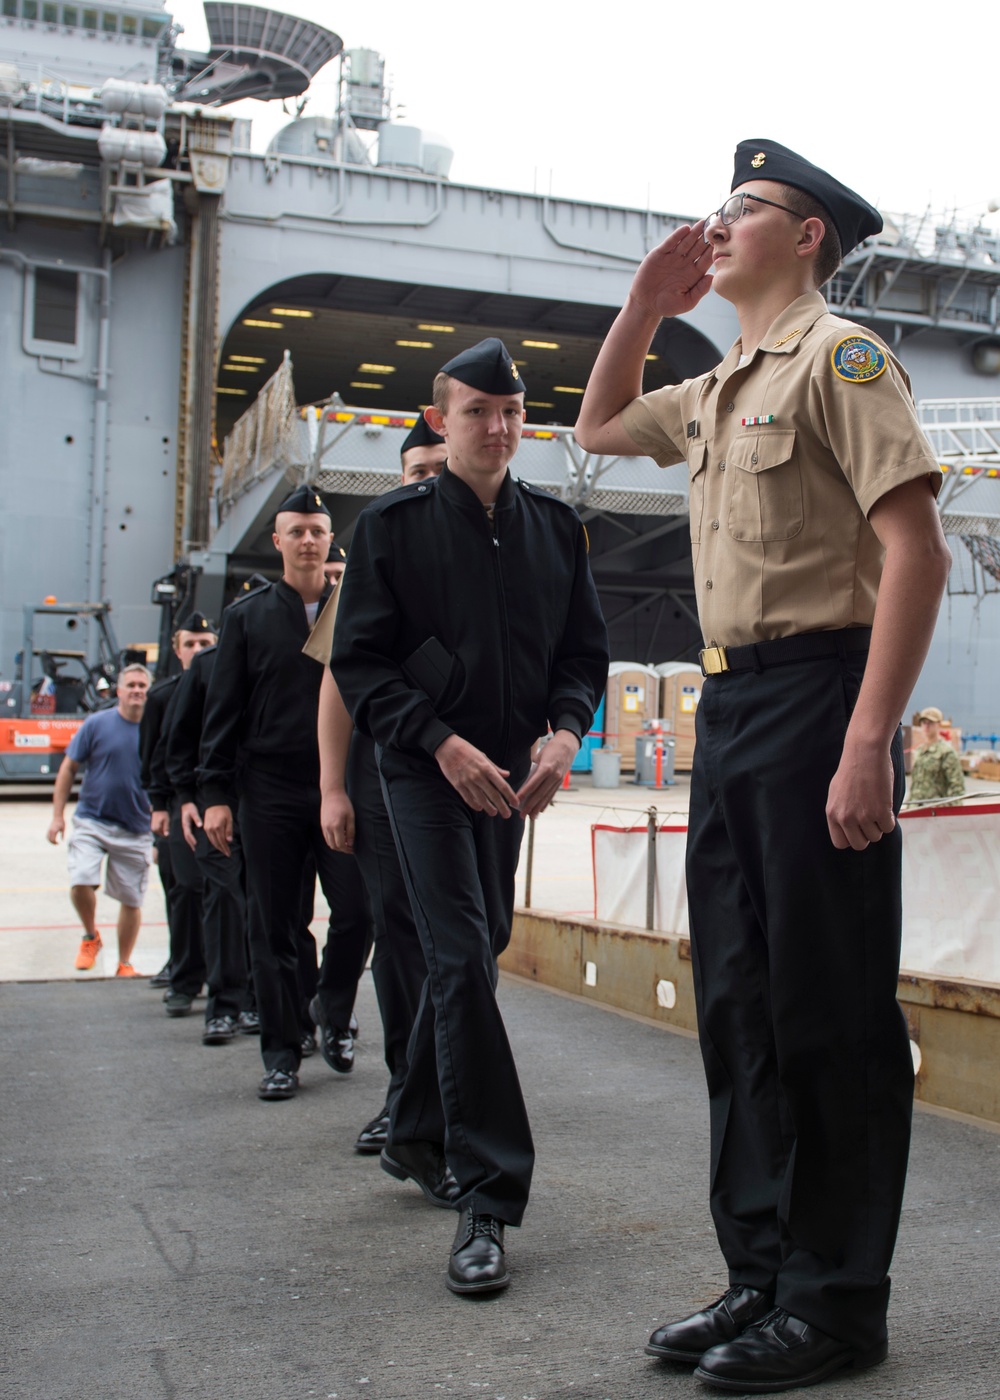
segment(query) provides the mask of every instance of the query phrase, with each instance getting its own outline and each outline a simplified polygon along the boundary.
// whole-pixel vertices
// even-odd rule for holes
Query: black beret
[[[292,491],[281,503],[277,508],[277,513],[288,511],[306,514],[324,514],[329,517],[330,513],[317,489],[309,483],[304,483]]]
[[[194,611],[176,624],[176,631],[206,632],[215,634],[216,630],[214,623],[198,611]]]
[[[401,455],[412,448],[437,445],[443,443],[444,439],[430,428],[424,417],[420,415],[404,440],[400,450]]]
[[[443,366],[441,372],[482,392],[495,395],[511,395],[524,392],[526,387],[513,360],[500,338],[490,337],[459,354]]]
[[[736,149],[732,191],[748,181],[769,180],[802,190],[823,206],[829,214],[837,231],[844,256],[862,241],[880,232],[883,227],[882,217],[872,205],[826,172],[796,153],[777,143],[766,139],[754,139],[741,142]]]

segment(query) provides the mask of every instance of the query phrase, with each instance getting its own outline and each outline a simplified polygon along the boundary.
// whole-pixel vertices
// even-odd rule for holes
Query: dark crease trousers
[[[244,890],[244,865],[238,823],[235,822],[230,856],[226,857],[209,842],[202,829],[197,832],[196,857],[203,879],[202,925],[208,992],[205,1013],[206,1022],[225,1015],[235,1019],[248,1003],[248,970],[246,944],[246,902]]]
[[[168,967],[173,955],[173,911],[176,882],[171,863],[169,837],[155,837],[154,841],[159,878],[164,896],[170,951],[168,955]]]
[[[174,799],[170,808],[169,850],[174,882],[172,901],[171,930],[170,991],[194,997],[200,993],[205,982],[206,968],[203,935],[202,908],[204,889],[203,875],[195,855],[184,840],[180,814],[180,803]]]
[[[296,1071],[301,1059],[302,1018],[299,962],[302,942],[303,872],[312,858],[332,914],[327,948],[336,959],[342,996],[352,1004],[368,948],[369,926],[362,882],[354,858],[331,851],[323,839],[319,817],[320,797],[317,785],[272,775],[249,767],[244,769],[239,818],[246,870],[251,963],[261,1027],[261,1052],[266,1070]]]
[[[386,1100],[391,1110],[400,1092],[406,1075],[408,1042],[414,1026],[427,969],[382,794],[373,740],[354,730],[347,765],[347,789],[355,810],[355,854],[368,894],[374,928],[375,945],[371,968],[383,1027],[384,1053],[390,1077]]]
[[[913,1078],[906,1023],[896,1000],[901,931],[901,840],[899,827],[861,852],[836,850],[827,832],[825,805],[863,673],[864,653],[706,678],[698,711],[687,852],[687,887],[700,1037],[710,1097],[712,1213],[732,1283],[776,1289],[776,1305],[854,1347],[867,1349],[885,1339],[891,1258],[898,1226],[908,1156]],[[898,730],[892,746],[896,811],[903,796],[902,746]]]
[[[389,1143],[444,1142],[447,1161],[461,1188],[457,1204],[518,1226],[527,1203],[534,1160],[533,1144],[514,1059],[496,998],[497,960],[509,941],[513,911],[514,879],[524,822],[515,814],[505,821],[471,811],[431,760],[387,750],[378,754],[384,797],[428,970],[409,1047],[407,1075],[390,1117]],[[515,787],[525,774],[512,773],[511,782]]]

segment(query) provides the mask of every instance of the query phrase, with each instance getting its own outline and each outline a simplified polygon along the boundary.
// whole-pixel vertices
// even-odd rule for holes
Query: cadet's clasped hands
[[[449,736],[435,752],[435,757],[444,775],[471,809],[506,819],[516,810],[525,819],[535,818],[548,807],[559,788],[579,748],[577,737],[566,730],[558,730],[545,745],[525,781],[516,793],[508,784],[509,770],[501,769],[472,744],[456,735]]]

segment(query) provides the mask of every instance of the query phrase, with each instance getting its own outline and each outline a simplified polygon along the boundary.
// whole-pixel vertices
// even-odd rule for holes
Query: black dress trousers
[[[864,670],[865,655],[842,650],[842,656],[707,677],[699,706],[687,853],[687,884],[700,1037],[709,1090],[711,1123],[711,1208],[732,1283],[776,1288],[776,1305],[852,1346],[866,1350],[885,1338],[890,1264],[900,1213],[909,1145],[913,1077],[906,1025],[896,999],[901,930],[901,839],[899,827],[861,852],[836,850],[828,833],[824,809]],[[905,782],[899,733],[892,745],[897,811]]]
[[[230,857],[225,857],[210,844],[202,829],[197,832],[196,857],[203,879],[202,923],[208,993],[205,1014],[206,1021],[225,1016],[235,1018],[248,1006],[248,972],[246,934],[246,901],[244,889],[244,864],[238,825],[235,821]]]
[[[527,1203],[535,1151],[513,1056],[496,998],[497,959],[509,941],[513,913],[514,879],[524,821],[516,814],[505,820],[471,811],[432,760],[387,749],[378,754],[384,796],[428,971],[409,1048],[407,1075],[390,1117],[389,1143],[443,1142],[448,1162],[461,1188],[457,1205],[518,1226]],[[525,774],[511,773],[515,789]]]
[[[302,1017],[300,980],[303,904],[303,869],[313,859],[331,910],[331,931],[328,940],[337,969],[334,1006],[339,1015],[341,1002],[346,1003],[348,1019],[368,948],[368,925],[361,877],[353,858],[330,851],[323,838],[319,818],[320,797],[318,786],[256,769],[248,764],[244,770],[239,810],[239,822],[246,868],[251,965],[261,1028],[261,1051],[266,1069],[297,1070],[301,1057]]]
[[[170,861],[174,879],[173,905],[171,931],[170,990],[194,997],[200,993],[205,982],[206,970],[203,936],[202,909],[204,889],[203,875],[195,855],[184,840],[180,812],[180,802],[176,798],[171,802],[169,837]]]
[[[407,1066],[407,1047],[414,1026],[427,969],[384,801],[372,739],[355,729],[347,762],[347,786],[356,814],[355,854],[368,895],[374,929],[375,944],[371,967],[383,1028],[385,1060],[390,1074],[387,1103],[392,1108],[404,1082]]]
[[[173,942],[174,902],[176,882],[171,861],[169,837],[155,837],[154,842],[158,873],[164,897],[170,949],[168,963],[173,955]]]

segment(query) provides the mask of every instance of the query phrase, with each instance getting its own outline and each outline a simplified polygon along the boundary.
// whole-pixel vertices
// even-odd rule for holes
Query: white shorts
[[[68,870],[71,885],[100,887],[102,859],[107,858],[104,888],[110,897],[129,907],[138,908],[142,906],[148,883],[152,852],[152,833],[139,834],[119,826],[88,818],[74,817],[71,832],[67,842]]]

